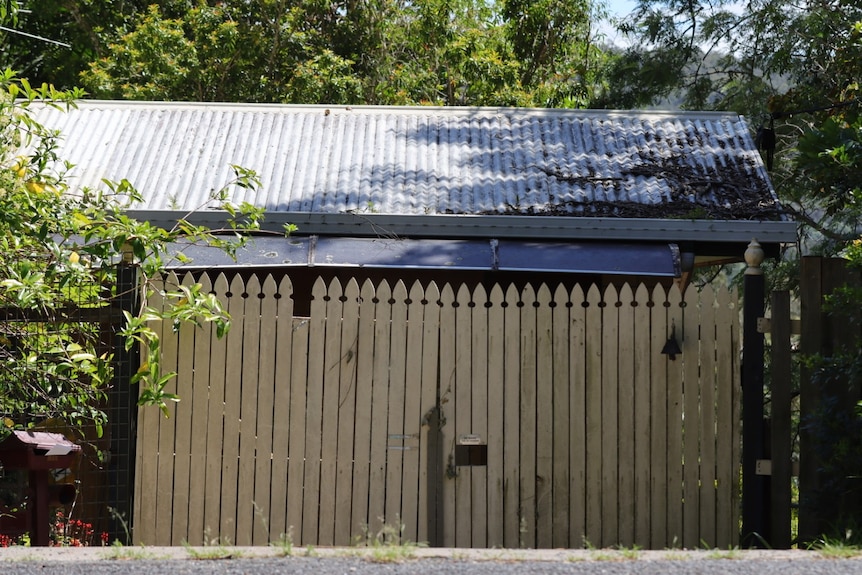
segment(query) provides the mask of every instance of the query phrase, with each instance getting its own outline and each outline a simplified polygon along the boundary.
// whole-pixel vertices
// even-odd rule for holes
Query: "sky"
[[[634,9],[636,5],[636,0],[607,0],[607,11],[611,17],[623,17],[631,13]],[[625,43],[620,37],[619,33],[615,31],[609,23],[605,22],[600,25],[601,31],[611,43],[615,43],[619,45],[625,45]]]

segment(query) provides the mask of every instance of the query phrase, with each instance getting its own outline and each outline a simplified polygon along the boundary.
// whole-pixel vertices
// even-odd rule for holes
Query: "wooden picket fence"
[[[314,284],[309,317],[295,317],[290,278],[225,276],[198,279],[223,302],[234,320],[228,336],[218,340],[212,327],[183,326],[177,335],[163,325],[164,365],[177,371],[176,391],[182,399],[165,419],[155,408],[139,410],[133,540],[150,545],[221,543],[264,545],[288,533],[296,545],[345,545],[400,525],[403,539],[457,547],[569,547],[621,545],[651,548],[735,545],[738,539],[739,447],[738,307],[735,292],[707,287],[703,290],[637,286],[529,288],[452,286],[324,282]],[[673,327],[683,352],[673,361],[660,353]]]

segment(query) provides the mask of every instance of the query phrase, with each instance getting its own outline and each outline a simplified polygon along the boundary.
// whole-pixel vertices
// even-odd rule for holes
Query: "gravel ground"
[[[0,550],[0,569],[4,575],[37,573],[41,575],[128,575],[132,573],[145,575],[166,574],[263,575],[272,573],[338,575],[428,574],[433,575],[459,574],[476,575],[542,574],[649,575],[682,574],[729,575],[862,574],[862,557],[847,559],[829,559],[814,551],[650,551],[627,552],[604,550],[547,550],[539,551],[439,549],[416,549],[407,557],[402,557],[397,548],[359,549],[348,548],[296,549],[291,556],[282,556],[278,549],[227,547],[191,548],[175,547],[169,548],[148,547],[144,548],[42,548],[10,548]]]

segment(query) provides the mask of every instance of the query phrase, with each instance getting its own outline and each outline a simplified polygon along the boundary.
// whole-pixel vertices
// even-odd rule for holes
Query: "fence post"
[[[110,520],[109,532],[112,540],[123,541],[127,546],[133,542],[129,539],[132,526],[134,490],[138,387],[129,383],[140,366],[139,349],[137,345],[126,351],[124,339],[119,333],[124,321],[122,311],[135,315],[139,302],[138,267],[125,259],[116,267],[116,282],[115,317],[112,321],[114,332],[114,378],[113,387],[109,392],[111,407],[109,426],[111,440],[109,470],[109,501],[115,511]]]
[[[790,293],[785,291],[771,293],[771,363],[770,370],[771,410],[771,447],[770,451],[771,467],[770,485],[771,523],[771,538],[770,543],[773,548],[789,548],[791,544],[791,455],[791,346]]]
[[[757,460],[765,458],[764,407],[764,335],[758,331],[757,320],[764,315],[765,283],[761,264],[766,256],[758,241],[754,238],[745,252],[745,260],[748,266],[744,276],[743,339],[743,353],[741,378],[743,401],[742,492],[742,533],[741,542],[744,547],[758,547],[770,541],[769,527],[768,476],[757,475]]]

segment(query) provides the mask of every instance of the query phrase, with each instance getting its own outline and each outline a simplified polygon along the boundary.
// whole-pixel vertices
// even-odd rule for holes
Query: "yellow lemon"
[[[30,181],[26,183],[27,189],[32,192],[37,193],[42,193],[45,189],[44,185],[38,182]]]
[[[71,252],[69,256],[69,261],[74,264],[77,264],[80,260],[80,255],[76,252]]]

